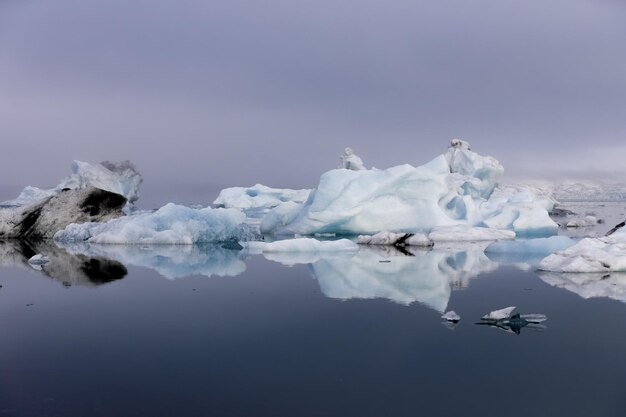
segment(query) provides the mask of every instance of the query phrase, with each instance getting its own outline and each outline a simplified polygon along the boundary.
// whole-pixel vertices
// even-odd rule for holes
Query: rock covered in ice
[[[594,226],[601,223],[599,219],[594,216],[590,215],[587,216],[581,219],[577,219],[569,221],[565,226],[569,228],[588,227]]]
[[[343,154],[340,157],[341,163],[340,168],[357,171],[366,169],[363,162],[360,157],[355,154],[351,148],[346,147]]]
[[[626,272],[626,233],[621,230],[607,237],[595,238],[584,238],[574,245],[562,251],[557,252],[548,256],[541,261],[539,265],[539,270],[558,272],[584,273],[585,272]]]
[[[233,209],[213,208],[195,209],[170,203],[156,211],[140,213],[116,219],[103,223],[72,224],[55,234],[54,239],[61,242],[86,241],[91,243],[114,244],[184,244],[226,242],[236,240],[246,240],[251,236],[248,226],[244,224],[245,214],[239,210]]]
[[[515,239],[515,232],[509,230],[493,229],[482,227],[472,227],[463,225],[439,227],[432,230],[428,235],[429,240],[436,242],[469,241],[490,241],[504,239]]]
[[[128,201],[122,195],[92,187],[74,189],[66,189],[57,194],[30,205],[18,207],[0,209],[0,238],[40,239],[53,237],[56,232],[73,223],[79,223],[95,221],[106,221],[123,215],[122,209]]]
[[[49,258],[46,256],[41,254],[37,254],[28,259],[28,263],[31,265],[43,265],[49,262]]]
[[[440,317],[443,319],[452,322],[456,322],[460,321],[461,317],[454,311],[452,310],[445,313]]]
[[[374,235],[361,235],[357,237],[357,244],[374,245],[410,246],[428,247],[433,246],[433,242],[425,235],[420,233],[404,233],[380,232]]]
[[[217,207],[248,209],[269,209],[280,205],[285,202],[304,203],[312,190],[307,189],[298,190],[288,189],[277,189],[268,187],[260,184],[257,184],[251,187],[232,187],[221,190],[217,198],[213,203]]]
[[[298,238],[294,239],[289,239],[270,242],[250,241],[244,243],[244,246],[253,251],[268,252],[324,252],[351,251],[355,252],[359,249],[355,243],[347,239],[343,239],[330,241],[322,241],[311,238]]]
[[[552,208],[548,201],[533,194],[531,190],[494,188],[504,169],[493,157],[484,157],[470,150],[465,142],[454,141],[446,153],[417,168],[410,165],[402,165],[383,170],[363,170],[355,171],[343,169],[328,171],[321,176],[319,185],[301,205],[280,206],[268,213],[261,223],[261,232],[279,235],[313,235],[317,233],[332,233],[350,235],[370,235],[385,231],[397,233],[427,233],[438,227],[451,226],[478,226],[509,230],[519,234],[555,234],[558,227],[548,216],[547,210]]]
[[[106,161],[96,165],[74,160],[71,165],[71,174],[65,178],[55,187],[51,189],[42,189],[30,186],[25,187],[16,199],[0,203],[0,207],[19,207],[34,204],[44,199],[58,194],[65,189],[79,189],[91,187],[97,188],[124,196],[129,204],[133,204],[139,197],[139,187],[142,182],[142,178],[133,164],[129,161],[115,163]]]
[[[515,306],[511,306],[509,307],[492,311],[482,317],[482,320],[503,320],[509,318],[516,307]]]

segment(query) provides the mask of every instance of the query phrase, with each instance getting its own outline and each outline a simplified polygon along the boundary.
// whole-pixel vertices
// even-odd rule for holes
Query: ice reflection
[[[61,282],[64,286],[80,285],[95,286],[124,278],[127,274],[127,269],[122,263],[98,255],[89,256],[82,254],[71,254],[58,247],[54,243],[47,241],[34,242],[8,240],[10,241],[0,241],[0,266],[20,266],[35,271]],[[35,267],[28,264],[28,259],[39,253],[43,253],[49,258],[49,262],[44,265]]]
[[[247,270],[243,255],[240,251],[226,249],[217,245],[104,245],[84,243],[63,245],[69,253],[103,257],[116,260],[128,266],[132,265],[152,269],[167,279],[175,279],[193,275],[212,276],[236,276]]]
[[[542,280],[548,284],[556,287],[565,289],[576,294],[585,299],[600,297],[605,297],[626,303],[626,273],[559,273],[553,272],[537,271],[537,273]]]
[[[263,254],[266,258],[288,265],[293,265],[300,262],[310,264],[311,271],[319,283],[322,292],[327,297],[342,300],[384,298],[403,305],[419,302],[441,312],[446,310],[452,288],[462,288],[468,285],[469,279],[481,273],[496,270],[499,264],[489,260],[480,247],[467,250],[447,250],[407,248],[401,251],[389,246],[364,246],[356,253],[277,254]]]

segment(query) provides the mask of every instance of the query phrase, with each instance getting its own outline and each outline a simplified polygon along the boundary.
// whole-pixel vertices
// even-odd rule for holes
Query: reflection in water
[[[600,297],[606,297],[626,303],[626,273],[561,273],[541,271],[536,272],[542,280],[548,284],[556,287],[565,289],[574,293],[585,299]]]
[[[263,254],[266,258],[288,265],[293,265],[299,262],[310,263],[311,271],[318,281],[322,292],[326,297],[345,300],[355,298],[364,299],[385,298],[400,304],[407,305],[417,301],[443,313],[447,305],[452,288],[462,288],[468,286],[468,280],[482,272],[493,271],[498,267],[486,257],[481,249],[451,252],[410,248],[410,257],[391,246],[369,247],[362,246],[358,253],[314,254]]]
[[[167,279],[174,279],[192,275],[213,276],[236,276],[244,272],[246,268],[243,255],[239,251],[226,249],[216,245],[149,245],[145,246],[139,245],[101,245],[82,242],[78,243],[61,245],[70,253],[96,257],[103,257],[115,260],[127,265],[151,268]]]
[[[31,270],[36,270],[49,277],[61,282],[66,286],[79,285],[99,285],[124,278],[127,274],[127,269],[122,263],[99,256],[86,256],[82,254],[70,254],[48,241],[40,241],[35,243],[24,241],[12,240],[8,241],[0,241],[0,266],[22,266]],[[30,258],[39,253],[45,254],[49,258],[49,262],[43,265],[32,266],[27,262]]]
[[[529,330],[542,331],[546,329],[546,326],[541,324],[534,323],[518,316],[520,315],[515,315],[508,319],[495,321],[491,322],[485,322],[485,321],[476,323],[474,324],[480,325],[484,325],[500,329],[511,333],[520,334],[523,327]]]

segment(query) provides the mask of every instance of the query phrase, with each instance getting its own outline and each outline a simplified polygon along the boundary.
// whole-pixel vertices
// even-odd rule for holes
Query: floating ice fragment
[[[361,235],[357,237],[357,244],[376,245],[403,246],[413,246],[428,247],[433,246],[433,242],[425,235],[420,233],[404,233],[380,232],[374,235]]]
[[[451,322],[456,322],[460,321],[461,317],[454,311],[452,310],[445,313],[441,316],[441,318]]]
[[[37,254],[28,259],[28,263],[31,265],[43,265],[49,262],[49,258],[48,257],[41,254]]]
[[[492,311],[482,317],[482,320],[493,320],[493,321],[506,319],[510,317],[512,312],[517,307],[513,306],[512,306],[498,310]]]

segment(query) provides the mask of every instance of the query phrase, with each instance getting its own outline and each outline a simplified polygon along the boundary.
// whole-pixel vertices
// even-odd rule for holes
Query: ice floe
[[[426,235],[419,233],[404,233],[380,232],[374,235],[361,235],[357,237],[357,244],[374,245],[408,246],[428,247],[433,246],[433,241],[429,239]]]
[[[105,223],[92,223],[72,224],[55,234],[54,239],[61,242],[86,241],[91,243],[114,244],[185,244],[208,243],[246,240],[250,238],[250,231],[245,222],[245,214],[239,210],[233,209],[213,208],[195,209],[170,203],[155,212],[146,212],[111,220]]]

